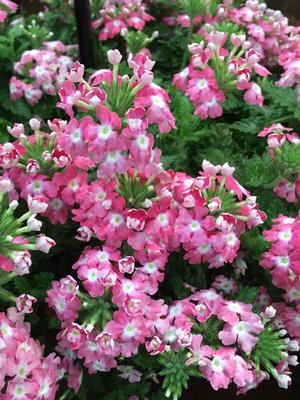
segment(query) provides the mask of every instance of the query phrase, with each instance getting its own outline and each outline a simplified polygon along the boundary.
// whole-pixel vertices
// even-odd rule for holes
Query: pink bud
[[[246,68],[244,69],[239,71],[238,73],[238,77],[237,79],[239,83],[245,83],[249,82],[251,76],[250,75],[250,70]]]
[[[193,44],[189,44],[188,47],[189,52],[194,55],[196,54],[200,54],[202,52],[203,48],[203,42],[202,44],[196,43],[191,43]]]
[[[152,83],[153,79],[153,73],[149,71],[145,71],[147,72],[144,72],[140,79],[140,83],[144,85],[150,85]]]
[[[271,319],[275,317],[276,313],[276,309],[274,307],[270,306],[266,307],[266,308],[264,313],[266,317]]]
[[[148,342],[145,343],[146,349],[150,354],[150,355],[154,355],[153,356],[164,352],[166,347],[166,345],[162,343],[161,339],[157,336],[154,336],[152,340],[149,342]]]
[[[32,231],[40,231],[42,226],[42,222],[38,220],[35,218],[36,214],[33,214],[27,221],[27,227]]]
[[[211,176],[215,176],[220,172],[221,168],[221,166],[219,165],[215,166],[208,161],[207,160],[203,160],[202,164],[202,168],[204,172],[205,172]]]
[[[83,78],[84,72],[84,65],[79,63],[77,60],[73,65],[70,71],[66,75],[66,77],[69,81],[74,82],[78,82]]]
[[[30,195],[28,195],[27,202],[29,210],[34,214],[43,213],[45,212],[48,206],[47,199],[46,197],[38,195],[38,196],[33,197]]]
[[[85,226],[78,228],[77,233],[78,234],[74,237],[78,240],[82,241],[86,241],[86,242],[90,241],[90,240],[92,236],[92,230],[89,228]]]
[[[32,313],[33,309],[33,307],[32,309],[33,304],[37,302],[37,299],[34,297],[30,295],[26,294],[22,294],[16,298],[16,307],[19,312],[24,314],[31,313]]]
[[[19,123],[15,123],[13,126],[13,127],[8,126],[7,129],[7,130],[11,136],[13,136],[15,138],[21,138],[19,137],[24,136],[24,125]]]
[[[194,184],[195,187],[200,190],[204,189],[208,189],[210,187],[211,183],[211,176],[207,173],[205,173],[195,179]]]
[[[23,275],[29,273],[29,268],[31,265],[31,255],[28,250],[23,250],[25,251],[16,251],[13,255],[13,260],[15,264],[14,267],[14,272],[18,275]]]
[[[244,43],[246,39],[246,35],[242,35],[232,34],[231,37],[231,41],[234,46],[239,47]]]
[[[30,118],[29,124],[31,128],[35,131],[38,131],[40,128],[40,124],[41,124],[39,120],[36,118],[32,118],[31,120]]]
[[[288,387],[291,383],[291,377],[289,375],[281,374],[276,377],[276,379],[278,383],[279,387],[286,389],[288,389]]]
[[[221,17],[227,16],[228,12],[228,7],[227,9],[226,5],[222,4],[220,4],[217,9],[217,14],[220,18]]]
[[[222,202],[220,198],[219,197],[215,197],[211,199],[207,206],[210,211],[210,212],[214,212],[220,210],[222,206]]]
[[[237,222],[237,221],[236,217],[229,213],[224,213],[220,214],[216,221],[216,227],[221,230],[221,231],[226,232],[230,231]]]
[[[43,234],[41,234],[37,236],[36,240],[36,244],[37,250],[38,250],[47,254],[48,254],[51,248],[56,244],[54,240],[48,237]]]
[[[117,65],[121,62],[122,56],[119,51],[120,50],[114,49],[116,50],[108,50],[107,54],[109,63],[113,65]]]
[[[52,157],[50,152],[46,150],[46,152],[45,150],[42,154],[42,157],[45,162],[48,162],[52,160]]]
[[[58,148],[57,146],[53,151],[52,154],[53,161],[54,161],[56,165],[60,168],[63,168],[69,164],[71,160],[71,158],[68,153],[65,152],[67,151]]]
[[[271,148],[280,148],[284,143],[286,139],[286,138],[285,134],[281,133],[283,134],[270,134],[267,139],[268,147]]]
[[[249,49],[246,53],[246,57],[248,65],[251,66],[255,65],[259,61],[260,57],[258,53],[253,49]]]
[[[40,171],[40,167],[38,162],[36,160],[30,159],[27,161],[26,172],[29,174],[35,175],[36,174]]]
[[[221,175],[226,177],[229,176],[230,176],[234,173],[235,169],[234,167],[230,167],[227,161],[221,168]]]
[[[148,215],[146,211],[142,209],[130,209],[127,213],[127,215],[126,226],[137,231],[141,231],[144,229],[145,223],[146,220]]]
[[[239,67],[239,64],[237,60],[233,59],[229,61],[227,65],[229,73],[231,73],[232,74],[237,72]]]
[[[135,261],[134,257],[130,256],[126,256],[128,257],[122,259],[118,261],[118,264],[120,272],[124,274],[125,273],[131,274],[134,272],[135,266]]]
[[[0,177],[0,193],[6,193],[10,191],[14,188],[14,186],[11,180],[9,179],[4,178]]]

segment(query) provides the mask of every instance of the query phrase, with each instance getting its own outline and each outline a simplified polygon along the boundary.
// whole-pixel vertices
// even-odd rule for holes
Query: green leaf
[[[199,372],[195,366],[190,366],[186,365],[187,357],[186,351],[183,348],[176,353],[172,350],[164,352],[159,358],[159,362],[163,367],[159,374],[164,377],[162,387],[165,391],[165,396],[173,400],[177,400],[180,399],[183,389],[188,389],[188,384],[189,378],[193,376],[197,377],[201,377]]]

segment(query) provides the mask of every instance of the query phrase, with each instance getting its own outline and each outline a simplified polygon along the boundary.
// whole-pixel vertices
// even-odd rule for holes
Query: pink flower
[[[261,322],[259,317],[252,313],[243,320],[237,322],[233,324],[226,324],[222,331],[218,335],[224,345],[231,345],[238,342],[244,352],[249,353],[258,341],[258,337],[253,335],[253,333],[258,334],[263,330],[263,326]]]
[[[222,347],[215,351],[211,351],[210,359],[206,365],[199,369],[208,380],[212,386],[214,390],[218,390],[220,388],[226,389],[235,375],[236,366],[235,357],[235,349]]]
[[[199,303],[195,306],[196,314],[196,318],[198,321],[203,323],[204,322],[208,319],[209,319],[212,314],[212,311],[209,306],[205,301]]]

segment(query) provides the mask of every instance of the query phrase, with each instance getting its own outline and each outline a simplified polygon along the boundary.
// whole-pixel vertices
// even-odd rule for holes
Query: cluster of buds
[[[127,75],[119,76],[118,71],[122,56],[118,50],[108,50],[108,59],[114,70],[106,69],[99,70],[92,74],[87,82],[83,79],[84,69],[82,65],[77,62],[72,70],[67,76],[67,81],[63,83],[59,92],[61,102],[58,105],[67,112],[71,118],[74,112],[74,105],[84,112],[95,111],[102,105],[108,108],[113,115],[118,114],[118,118],[126,118],[133,121],[137,119],[141,119],[146,118],[150,124],[157,123],[161,133],[168,132],[175,127],[175,122],[168,105],[170,100],[167,92],[159,86],[152,83],[153,77],[152,69],[155,63],[151,61],[146,51],[142,52],[128,58],[128,66],[133,70],[133,74],[130,79]],[[118,126],[111,126],[110,129],[103,133],[103,138],[109,139],[112,130],[116,129]],[[109,118],[103,114],[102,124],[107,125],[109,121],[104,119]],[[79,82],[78,87],[74,83]],[[78,138],[78,143],[82,140]]]
[[[36,219],[37,214],[45,212],[47,205],[40,196],[33,197],[29,196],[27,200],[29,211],[22,215],[18,218],[14,216],[14,212],[18,206],[18,201],[15,199],[9,202],[8,191],[11,196],[18,197],[14,188],[13,182],[7,177],[2,176],[0,179],[0,210],[1,214],[0,221],[0,230],[1,234],[0,249],[1,270],[13,272],[18,275],[28,274],[31,263],[31,255],[30,251],[36,250],[48,253],[51,247],[55,245],[54,241],[42,234],[34,235],[41,230],[42,222]]]
[[[265,128],[257,135],[260,137],[267,137],[267,141],[270,155],[273,160],[274,169],[278,171],[278,175],[275,181],[272,183],[273,191],[278,197],[282,198],[291,203],[296,203],[300,196],[300,174],[298,170],[291,169],[289,165],[285,166],[282,160],[283,152],[288,152],[290,147],[286,147],[287,143],[293,146],[300,146],[300,139],[297,133],[293,132],[293,128],[288,128],[279,123],[275,123],[271,127]]]
[[[93,28],[101,28],[99,35],[99,39],[103,41],[111,39],[120,34],[121,34],[122,30],[132,28],[139,31],[143,30],[146,23],[154,19],[153,17],[146,12],[147,8],[143,0],[105,0],[102,8],[99,12],[100,18],[93,22]]]
[[[278,10],[274,10],[267,7],[266,3],[256,0],[247,0],[244,6],[239,8],[235,8],[230,11],[229,17],[233,22],[246,28],[248,36],[252,46],[261,56],[265,63],[271,66],[278,64],[278,57],[285,48],[290,46],[295,34],[300,30],[297,27],[289,26],[288,19]]]
[[[188,46],[189,50],[192,55],[189,66],[185,68],[179,73],[174,76],[173,81],[174,85],[185,93],[193,103],[195,108],[195,115],[203,119],[220,117],[223,113],[222,104],[226,99],[226,95],[236,90],[241,91],[245,91],[244,96],[244,100],[251,105],[263,106],[263,97],[261,89],[255,82],[251,82],[251,74],[256,73],[257,75],[265,77],[269,74],[268,70],[259,64],[260,57],[256,51],[252,48],[245,35],[232,34],[229,38],[227,33],[216,30],[213,26],[206,24],[203,30],[204,41],[198,43],[194,43]]]
[[[0,24],[4,22],[6,22],[5,21],[10,13],[13,13],[17,11],[18,7],[18,6],[15,2],[8,0],[0,0]]]
[[[164,22],[169,26],[173,26],[177,24],[185,29],[187,28],[191,29],[195,28],[199,28],[203,23],[208,22],[212,23],[215,22],[221,22],[223,18],[228,16],[229,11],[232,6],[232,0],[181,0],[178,2],[180,7],[180,12],[178,16],[173,15],[169,16],[163,18]]]
[[[20,59],[14,66],[14,72],[16,75],[12,76],[10,82],[10,99],[14,101],[24,96],[26,100],[32,106],[38,103],[44,94],[52,96],[56,95],[61,83],[65,80],[68,69],[72,66],[73,62],[68,53],[74,46],[67,46],[57,40],[52,42],[45,42],[43,49],[28,50],[23,53]]]
[[[12,143],[6,143],[0,146],[0,165],[4,171],[1,180],[7,180],[11,183],[7,188],[7,193],[10,201],[15,200],[18,196],[17,192],[26,201],[28,201],[28,196],[41,199],[45,207],[39,211],[43,216],[47,216],[53,224],[64,223],[68,214],[73,197],[72,193],[76,190],[76,181],[82,179],[87,180],[86,174],[77,174],[77,168],[71,165],[71,158],[66,152],[59,148],[56,139],[58,132],[66,126],[66,121],[58,120],[48,121],[48,125],[51,130],[50,134],[41,129],[41,121],[33,117],[29,122],[33,134],[26,136],[23,124],[16,124],[12,127],[8,127],[8,132],[17,140]],[[70,168],[66,169],[64,180],[60,179],[59,171],[70,165]]]

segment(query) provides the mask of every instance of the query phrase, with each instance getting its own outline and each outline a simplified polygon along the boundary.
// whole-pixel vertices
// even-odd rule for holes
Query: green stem
[[[185,49],[181,66],[181,70],[185,67],[188,55],[188,45],[190,42],[193,32],[193,28],[192,19],[189,27],[187,36],[186,41]]]
[[[0,276],[0,286],[1,286],[7,283],[11,280],[16,277],[16,274],[13,272],[9,273],[5,273],[1,278]]]
[[[4,301],[9,302],[15,303],[16,297],[10,292],[4,289],[0,286],[0,299],[1,297]]]
[[[64,400],[72,393],[70,389],[69,389],[63,393],[59,398],[58,400]]]

